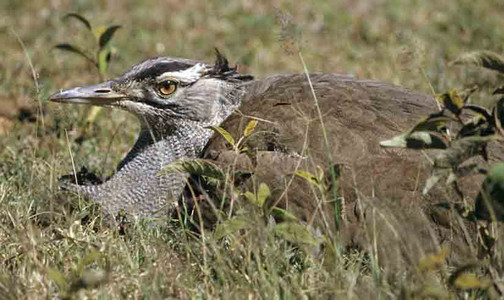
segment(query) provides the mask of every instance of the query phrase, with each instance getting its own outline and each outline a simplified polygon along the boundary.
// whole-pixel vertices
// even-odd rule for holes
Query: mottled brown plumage
[[[427,96],[395,86],[370,80],[360,80],[350,77],[332,74],[312,74],[311,78],[318,101],[330,147],[326,147],[320,120],[308,82],[305,75],[278,75],[255,81],[247,89],[246,95],[238,111],[225,121],[222,126],[234,136],[240,135],[250,116],[260,119],[255,135],[248,142],[249,146],[258,151],[266,151],[277,150],[291,156],[290,160],[294,165],[299,159],[312,167],[321,166],[327,170],[330,154],[334,164],[342,165],[345,184],[343,191],[345,198],[354,199],[358,193],[369,197],[374,193],[375,198],[388,198],[397,199],[407,197],[411,193],[417,192],[420,188],[417,176],[390,176],[396,173],[391,164],[409,163],[408,167],[401,167],[401,172],[414,174],[424,169],[426,161],[419,152],[384,148],[380,147],[379,142],[410,129],[419,119],[436,110],[435,100]],[[221,136],[216,135],[207,148],[207,154],[223,148],[225,143]]]
[[[428,196],[422,196],[421,191],[431,171],[431,164],[425,155],[435,156],[435,151],[425,152],[403,149],[381,148],[379,143],[410,129],[422,118],[438,110],[437,105],[432,97],[389,84],[334,74],[310,74],[318,101],[329,143],[327,148],[315,101],[306,75],[276,75],[257,80],[248,85],[245,96],[238,111],[229,117],[221,126],[238,138],[251,117],[260,119],[254,134],[247,142],[247,146],[257,152],[250,163],[256,183],[266,182],[272,190],[272,200],[294,212],[301,220],[318,227],[333,227],[334,207],[332,203],[319,203],[320,192],[301,177],[293,175],[296,170],[305,170],[317,175],[317,166],[329,174],[329,155],[340,168],[340,194],[343,198],[342,231],[343,244],[371,250],[375,239],[379,245],[381,259],[402,264],[404,256],[415,262],[426,251],[436,251],[443,245],[453,250],[453,256],[464,257],[472,255],[463,234],[453,210],[443,208],[441,213],[450,215],[448,225],[441,226],[436,218],[440,214],[438,203],[458,199],[448,185],[434,190]],[[233,163],[223,136],[215,135],[206,147],[205,157]],[[477,190],[479,184],[473,177],[469,189]],[[241,165],[248,165],[241,160],[249,160],[246,156],[240,155]],[[472,225],[465,224],[467,232],[473,231]],[[328,190],[326,199],[332,199]]]

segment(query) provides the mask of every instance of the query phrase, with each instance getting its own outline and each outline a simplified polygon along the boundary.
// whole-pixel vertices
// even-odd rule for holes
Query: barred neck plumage
[[[205,145],[208,141],[213,133],[211,129],[203,127],[199,124],[194,124],[190,122],[181,121],[175,126],[164,128],[160,124],[156,126],[149,125],[148,123],[142,122],[141,129],[137,139],[133,147],[126,156],[119,164],[117,170],[119,172],[126,165],[157,143],[161,143],[167,147],[175,148],[173,159],[167,158],[165,160],[176,160],[186,158],[192,158],[199,157]],[[167,155],[161,153],[158,155]]]
[[[67,186],[67,188],[81,193],[102,205],[109,214],[115,216],[122,209],[133,215],[142,216],[154,215],[157,211],[167,212],[166,208],[174,207],[186,183],[187,174],[171,172],[160,177],[159,172],[162,168],[182,159],[191,159],[199,157],[213,133],[211,129],[188,122],[182,122],[169,130],[155,131],[144,125],[134,146],[119,165],[116,173],[107,181],[101,185],[83,186],[75,185]]]

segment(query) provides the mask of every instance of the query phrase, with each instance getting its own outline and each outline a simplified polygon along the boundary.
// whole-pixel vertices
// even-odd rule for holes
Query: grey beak
[[[128,97],[121,93],[116,92],[111,88],[114,82],[110,81],[106,82],[102,83],[85,87],[80,87],[69,89],[59,91],[50,96],[50,100],[56,102],[67,103],[88,104],[101,106],[106,105],[110,105],[118,100],[123,99]]]

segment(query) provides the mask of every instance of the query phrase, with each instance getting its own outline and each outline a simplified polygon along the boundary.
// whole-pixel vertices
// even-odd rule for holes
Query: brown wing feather
[[[277,75],[255,82],[249,86],[247,95],[239,111],[221,125],[234,136],[240,136],[250,117],[256,117],[266,121],[260,121],[257,127],[255,136],[250,139],[249,144],[258,151],[281,150],[288,154],[296,153],[310,158],[314,166],[327,166],[329,153],[336,164],[343,164],[349,171],[353,167],[364,166],[365,178],[363,188],[387,179],[382,177],[382,173],[390,171],[388,160],[394,161],[401,160],[423,161],[420,152],[380,148],[379,143],[411,128],[421,118],[436,110],[435,102],[432,98],[393,85],[366,80],[357,80],[350,77],[332,74],[312,74],[311,78],[322,116],[329,144],[326,145],[319,116],[312,93],[305,75]],[[210,144],[210,150],[223,149],[224,141],[220,136],[216,136]],[[389,196],[389,189],[383,191],[384,196]],[[401,182],[405,178],[395,178]]]
[[[444,236],[434,235],[428,211],[429,203],[447,200],[452,196],[449,190],[438,190],[429,198],[422,198],[421,189],[431,169],[428,161],[420,151],[390,149],[380,148],[379,143],[411,128],[422,118],[437,110],[435,100],[428,96],[389,84],[332,74],[311,74],[311,78],[322,116],[329,146],[325,141],[318,111],[306,75],[278,75],[255,81],[248,86],[247,95],[239,111],[225,121],[221,126],[236,137],[240,137],[250,117],[261,119],[252,136],[248,141],[248,146],[257,151],[254,173],[257,181],[267,182],[273,192],[273,198],[309,223],[332,224],[333,205],[317,203],[314,189],[304,180],[291,174],[300,168],[316,174],[318,165],[327,172],[331,154],[334,164],[342,165],[340,194],[344,196],[344,214],[346,229],[342,231],[346,236],[347,243],[354,243],[366,248],[374,234],[360,234],[363,222],[373,227],[372,233],[379,232],[379,240],[385,245],[401,245],[401,247],[382,248],[390,261],[400,256],[397,251],[403,251],[409,255],[420,254],[425,249],[436,249]],[[208,145],[207,154],[225,151],[225,140],[217,134]],[[408,243],[401,237],[409,236]],[[455,242],[464,243],[462,237]],[[437,231],[445,230],[435,227]]]

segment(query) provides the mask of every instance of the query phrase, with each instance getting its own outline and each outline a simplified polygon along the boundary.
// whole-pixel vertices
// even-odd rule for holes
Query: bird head
[[[240,103],[243,92],[242,86],[245,81],[253,80],[252,76],[240,75],[235,68],[230,67],[226,58],[216,51],[216,62],[212,65],[192,60],[175,58],[156,58],[146,60],[132,67],[120,77],[95,85],[62,90],[52,95],[49,100],[56,102],[86,104],[119,108],[135,114],[140,120],[142,124],[156,129],[160,124],[164,127],[175,125],[179,122],[188,122],[195,123],[205,126],[219,125]]]

